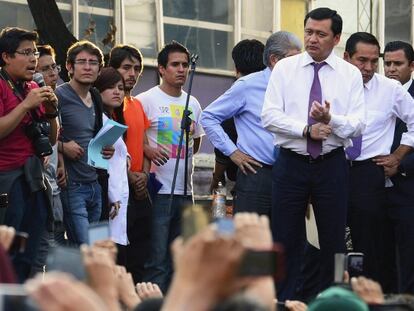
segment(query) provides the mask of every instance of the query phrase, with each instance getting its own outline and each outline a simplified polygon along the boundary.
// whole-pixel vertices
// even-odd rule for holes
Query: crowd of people
[[[157,56],[160,84],[136,96],[131,94],[143,71],[143,57],[139,49],[130,45],[116,45],[110,52],[105,65],[102,50],[89,41],[79,41],[68,49],[65,64],[70,81],[57,85],[62,64],[56,64],[54,48],[48,45],[37,45],[38,33],[15,27],[4,28],[0,34],[0,190],[3,202],[0,216],[0,283],[25,283],[22,289],[41,310],[272,310],[282,307],[291,310],[364,310],[377,307],[383,310],[414,310],[414,227],[410,224],[414,216],[412,187],[414,183],[414,87],[411,76],[414,66],[414,49],[408,42],[396,41],[387,43],[383,53],[376,37],[366,32],[353,33],[346,42],[343,58],[333,52],[341,37],[343,21],[337,12],[328,8],[319,8],[309,12],[304,19],[304,52],[300,40],[291,32],[279,31],[270,36],[265,45],[256,40],[242,40],[232,51],[237,79],[230,88],[202,111],[199,101],[182,90],[190,69],[190,53],[186,47],[174,41],[164,46]],[[225,235],[214,222],[185,241],[181,237],[183,207],[192,203],[192,157],[199,149],[204,132],[214,146],[216,158],[211,190],[226,178],[235,181],[233,230]],[[275,284],[271,274],[245,278],[237,273],[249,251],[272,251],[274,242],[283,246],[284,265],[277,263],[285,276]],[[47,258],[55,247],[80,247],[87,283],[79,281],[66,274],[48,271]],[[351,277],[345,272],[342,281],[334,287],[335,254],[346,252],[345,233],[347,226],[351,232],[352,251],[363,254],[363,277]],[[92,166],[88,145],[105,125],[114,121],[126,127],[124,134],[111,145],[102,146],[100,153],[108,168]],[[110,240],[90,241],[88,230],[91,225],[103,220],[109,223]],[[315,214],[318,248],[308,242],[304,222],[311,208]],[[187,102],[189,109],[188,151],[180,148],[181,121]],[[24,250],[7,253],[15,236],[21,236],[21,231],[28,236]],[[384,59],[384,76],[377,73],[381,55]],[[408,294],[385,299],[382,292]],[[184,174],[188,156],[188,177]],[[175,162],[179,169],[174,181]]]

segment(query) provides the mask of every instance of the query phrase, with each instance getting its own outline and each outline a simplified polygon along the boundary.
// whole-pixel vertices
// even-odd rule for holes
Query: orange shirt
[[[137,172],[141,172],[143,168],[144,150],[143,152],[144,140],[144,136],[145,130],[151,125],[143,109],[142,105],[139,100],[133,97],[126,96],[124,99],[124,104],[123,113],[126,125],[128,126],[125,144],[126,143],[128,152],[131,157],[131,171]]]

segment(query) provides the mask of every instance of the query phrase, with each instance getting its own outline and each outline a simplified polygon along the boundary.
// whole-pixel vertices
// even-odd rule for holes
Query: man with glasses
[[[89,41],[81,41],[74,44],[68,49],[66,67],[71,78],[69,82],[59,86],[56,90],[56,94],[59,99],[61,117],[63,130],[58,148],[64,156],[68,177],[68,185],[61,195],[64,211],[64,219],[68,236],[70,242],[78,245],[88,242],[88,227],[90,223],[99,221],[102,209],[101,188],[98,182],[97,170],[87,164],[87,148],[90,141],[96,134],[102,126],[102,102],[98,92],[92,87],[103,65],[103,55],[100,49]],[[108,146],[102,149],[102,157],[108,159],[113,155],[114,150],[112,146]]]
[[[37,33],[18,28],[5,28],[0,34],[0,64],[2,68],[0,74],[0,193],[6,193],[8,197],[8,208],[0,210],[0,223],[13,227],[19,231],[27,232],[29,236],[25,251],[14,256],[13,263],[20,281],[24,281],[29,275],[39,244],[40,236],[45,229],[48,203],[43,179],[41,157],[51,151],[51,144],[55,144],[57,133],[57,100],[51,87],[47,86],[39,88],[37,84],[31,81],[36,68],[38,52],[36,48]],[[34,134],[33,130],[38,130],[40,125],[42,126],[41,135],[29,135]],[[49,135],[46,130],[49,126]]]
[[[45,175],[51,187],[52,193],[52,202],[53,224],[49,224],[48,228],[44,230],[41,240],[37,256],[34,267],[34,272],[41,272],[45,264],[49,246],[57,243],[64,244],[63,210],[60,195],[60,188],[66,186],[64,163],[62,154],[58,152],[56,143],[53,147],[53,152],[44,162]],[[37,48],[39,55],[36,71],[42,74],[45,84],[55,90],[59,78],[60,66],[55,63],[55,50],[49,45],[38,45]]]

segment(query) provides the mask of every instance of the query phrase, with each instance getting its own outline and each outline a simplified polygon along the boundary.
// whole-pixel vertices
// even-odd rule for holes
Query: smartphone
[[[184,208],[182,219],[182,236],[184,240],[186,240],[201,230],[208,226],[209,222],[209,218],[208,214],[201,205],[189,205]]]
[[[81,253],[79,248],[75,248],[63,246],[56,246],[58,247],[51,248],[47,257],[46,266],[48,271],[59,271],[68,273],[72,275],[79,280],[85,280],[86,276]]]
[[[16,232],[11,245],[8,251],[8,252],[10,255],[14,255],[20,253],[24,253],[24,252],[26,248],[27,240],[29,236],[28,233],[24,232]]]
[[[350,278],[355,277],[357,277],[363,275],[363,270],[364,254],[362,253],[353,253],[353,252],[347,254],[347,263],[346,265],[348,273]]]
[[[225,236],[230,236],[234,234],[235,230],[234,223],[233,219],[229,218],[217,218],[215,222],[217,227],[217,231],[220,235]]]
[[[98,223],[89,225],[88,231],[88,235],[89,245],[93,245],[96,241],[106,240],[110,238],[110,234],[109,223],[107,222],[100,222]]]
[[[35,311],[39,309],[35,304],[31,298],[27,296],[27,292],[24,285],[18,284],[0,284],[0,311]]]
[[[334,273],[334,283],[337,284],[343,284],[344,282],[344,276],[346,260],[346,255],[343,253],[338,253],[336,254],[335,254]]]
[[[245,254],[242,260],[238,275],[244,277],[272,276],[277,283],[282,280],[284,276],[285,272],[284,265],[284,251],[282,246],[276,243],[271,250],[263,251],[252,250],[248,250]]]

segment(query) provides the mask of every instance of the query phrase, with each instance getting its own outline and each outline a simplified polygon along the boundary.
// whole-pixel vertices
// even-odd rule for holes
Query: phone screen
[[[107,222],[100,222],[102,223],[94,224],[90,225],[88,231],[89,241],[89,245],[92,245],[97,241],[110,239],[109,223]]]
[[[242,260],[241,265],[239,271],[239,276],[272,276],[276,281],[280,281],[284,276],[284,255],[283,248],[277,245],[276,244],[272,250],[262,251],[250,250],[246,252]]]
[[[348,254],[348,265],[347,269],[350,277],[357,277],[362,275],[363,273],[363,254]]]

